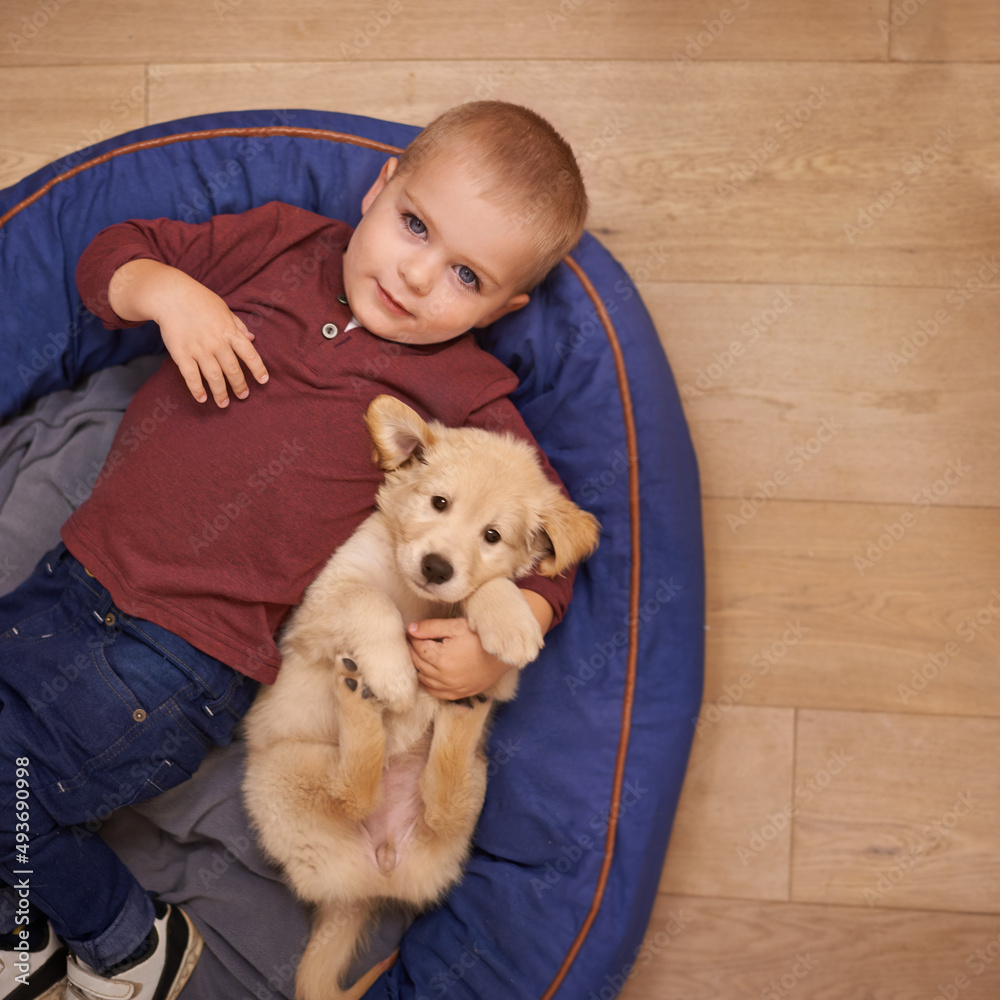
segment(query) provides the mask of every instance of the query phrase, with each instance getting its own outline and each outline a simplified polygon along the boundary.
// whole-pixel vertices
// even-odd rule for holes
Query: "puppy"
[[[298,896],[315,906],[313,932],[297,973],[296,996],[304,1000],[335,1000],[362,995],[379,969],[348,988],[343,980],[377,908],[391,901],[415,911],[437,901],[460,877],[486,790],[485,727],[493,703],[514,697],[519,671],[511,669],[489,692],[461,703],[442,702],[420,688],[405,638],[410,621],[463,614],[487,651],[519,669],[536,658],[543,644],[542,631],[514,581],[534,569],[553,578],[590,553],[597,544],[598,525],[593,516],[574,506],[544,474],[530,444],[480,429],[427,425],[414,411],[389,395],[373,400],[365,419],[385,480],[377,495],[377,509],[332,557],[293,614],[281,641],[282,663],[276,684],[262,691],[246,719],[248,757],[243,795],[263,848],[281,865]]]

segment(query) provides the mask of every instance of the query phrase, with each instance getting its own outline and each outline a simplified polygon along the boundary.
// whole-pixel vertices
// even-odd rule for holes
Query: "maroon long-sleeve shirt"
[[[359,326],[345,332],[352,316],[342,297],[342,254],[353,231],[348,225],[287,205],[272,203],[239,215],[222,215],[197,226],[164,219],[123,223],[101,231],[80,259],[76,280],[85,303],[110,328],[130,326],[109,308],[107,289],[114,271],[130,260],[148,258],[178,267],[220,295],[253,333],[270,378],[262,387],[251,380],[250,397],[223,408],[195,402],[170,358],[138,391],[126,412],[91,497],[66,521],[61,534],[68,548],[109,591],[122,611],[153,621],[252,678],[272,683],[279,665],[275,634],[329,556],[369,516],[382,475],[374,463],[362,416],[371,400],[383,392],[398,397],[422,415],[452,426],[474,425],[533,439],[507,396],[518,383],[512,372],[465,335],[441,345],[415,346],[381,340]],[[521,583],[546,597],[559,620],[569,601],[572,573],[554,582],[534,575]]]

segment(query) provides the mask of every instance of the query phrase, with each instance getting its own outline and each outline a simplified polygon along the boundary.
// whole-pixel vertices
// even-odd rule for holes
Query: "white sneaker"
[[[202,938],[186,914],[178,908],[156,901],[155,940],[152,950],[145,957],[124,969],[118,968],[103,977],[70,953],[67,964],[68,986],[65,1000],[130,1000],[141,996],[142,1000],[175,1000],[189,978],[200,956],[203,945]]]
[[[55,1000],[64,996],[66,983],[66,948],[45,921],[45,940],[32,951],[16,951],[0,950],[0,1000]]]

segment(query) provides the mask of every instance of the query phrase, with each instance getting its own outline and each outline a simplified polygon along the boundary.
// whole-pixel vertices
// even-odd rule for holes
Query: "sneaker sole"
[[[192,974],[200,958],[204,944],[202,937],[189,917],[183,910],[177,907],[177,911],[184,919],[188,929],[189,940],[170,991],[166,996],[164,1000],[176,1000]]]

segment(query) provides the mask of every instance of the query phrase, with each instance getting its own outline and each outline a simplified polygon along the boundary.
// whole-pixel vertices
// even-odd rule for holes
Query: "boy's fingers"
[[[429,619],[409,624],[408,633],[416,639],[437,640],[453,637],[460,634],[462,619]]]
[[[232,388],[235,395],[240,399],[246,398],[249,394],[245,377],[238,358],[235,354],[229,353],[219,361],[223,375]]]
[[[196,401],[202,403],[206,401],[208,397],[202,379],[202,373],[197,363],[192,361],[184,365],[178,364],[178,368],[187,387]]]
[[[233,350],[259,384],[264,384],[268,378],[268,372],[259,354],[248,339],[234,341]],[[240,325],[247,338],[254,337],[241,323]]]
[[[203,377],[216,404],[220,407],[226,407],[229,402],[226,379],[218,362],[214,357],[201,359],[199,363]]]

